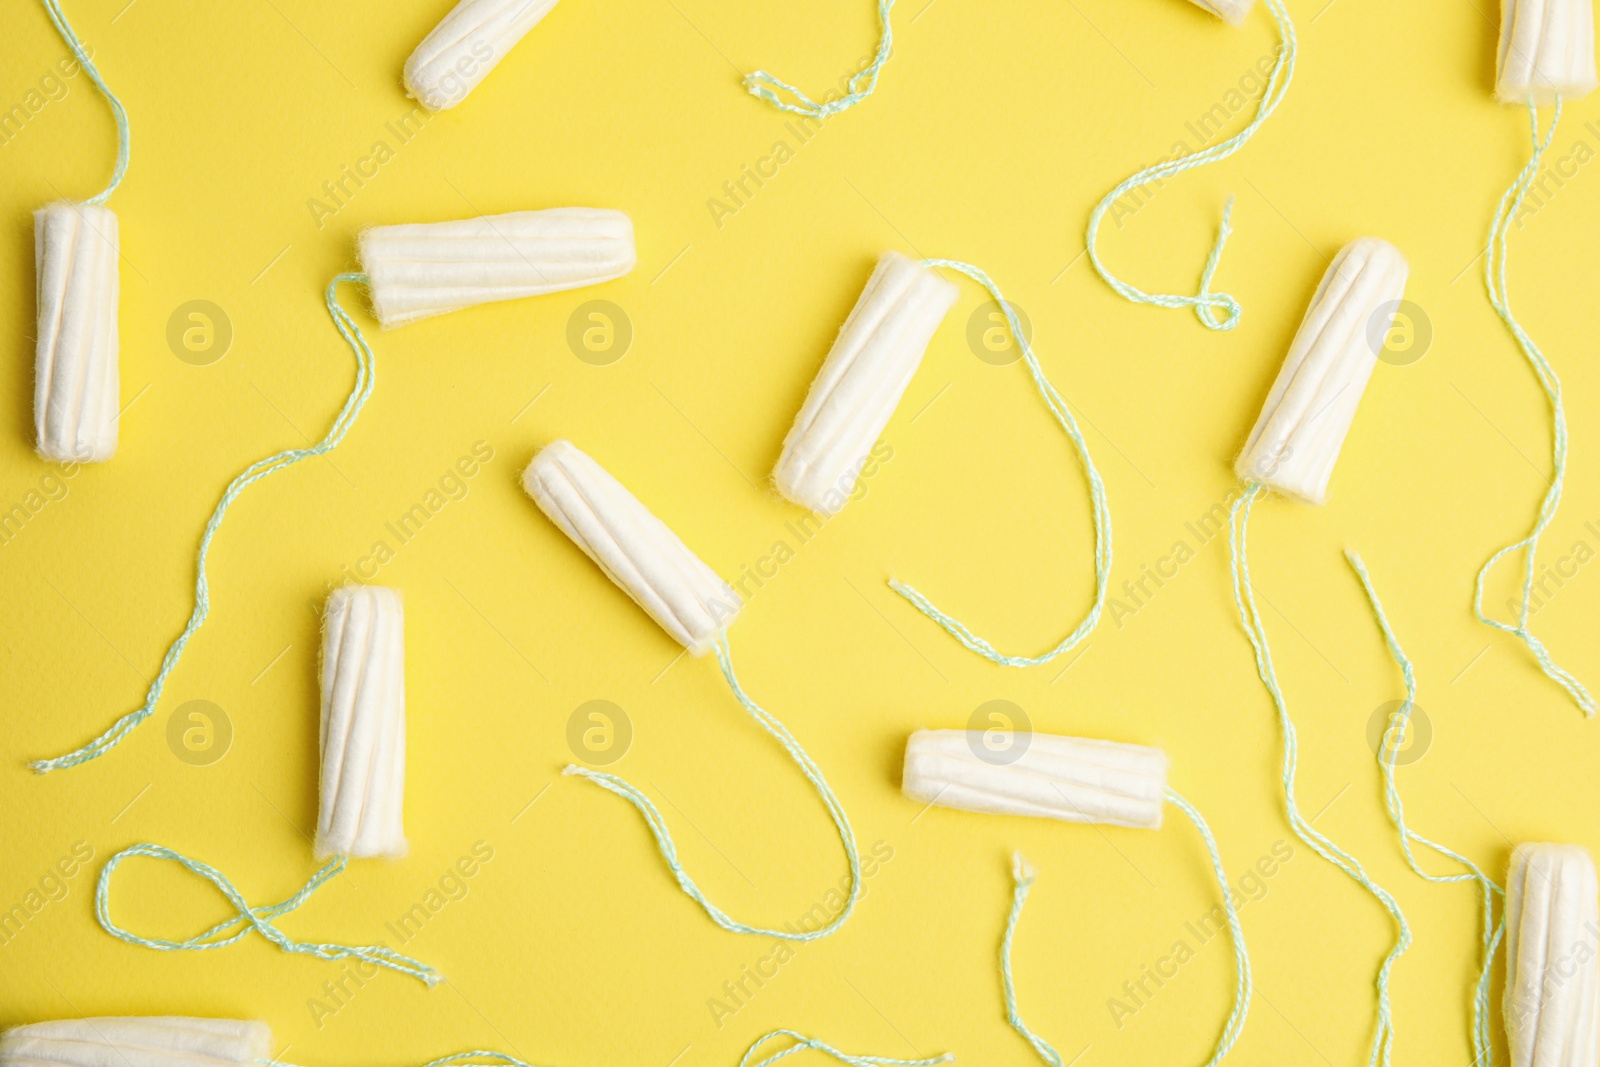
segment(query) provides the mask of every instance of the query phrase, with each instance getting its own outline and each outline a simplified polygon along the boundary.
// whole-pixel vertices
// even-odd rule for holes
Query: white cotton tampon
[[[1558,98],[1570,100],[1580,98],[1597,87],[1592,0],[1502,0],[1502,19],[1497,61],[1496,96],[1501,102],[1511,104],[1549,104]]]
[[[1325,503],[1332,471],[1386,337],[1392,313],[1403,296],[1408,275],[1408,263],[1396,247],[1382,239],[1366,237],[1350,242],[1334,258],[1314,295],[1258,419],[1234,468],[1246,483],[1260,483],[1291,498],[1318,505]]]
[[[1248,15],[1253,6],[1254,0],[1192,0],[1195,4],[1233,25],[1240,25]]]
[[[426,36],[405,63],[403,79],[407,93],[433,112],[457,106],[526,34],[552,10],[557,0],[461,0],[435,29]]]
[[[837,513],[849,499],[861,469],[915,373],[934,333],[959,293],[957,286],[898,252],[884,253],[839,333],[786,438],[773,476],[778,490],[786,499],[827,516]]]
[[[272,1056],[270,1029],[265,1023],[222,1019],[175,1017],[98,1017],[44,1022],[12,1028],[0,1036],[0,1067],[220,1067],[250,1067]]]
[[[1044,817],[1073,822],[1153,829],[1161,826],[1165,793],[1167,757],[1160,749],[1130,744],[1036,733],[1013,735],[1012,743],[1024,749],[1004,763],[988,755],[982,730],[920,730],[907,740],[902,785],[903,794],[914,801],[967,811]]]
[[[509,213],[450,222],[380,226],[367,229],[359,239],[359,258],[369,282],[374,312],[384,329],[475,305],[573,289],[614,279],[628,273],[636,263],[633,227],[629,217],[615,210],[571,207]]]
[[[119,233],[116,215],[104,206],[59,201],[34,213],[37,286],[37,329],[35,391],[36,447],[41,457],[58,462],[98,462],[110,459],[117,448],[120,382],[118,361]]]
[[[543,448],[524,471],[521,483],[543,512],[668,633],[694,655],[701,656],[735,619],[742,602],[736,593],[685,545],[681,539],[599,464],[568,441],[558,440]]]
[[[1507,975],[1504,998],[1504,1016],[1512,1067],[1591,1067],[1600,1062],[1600,914],[1600,889],[1591,857],[1581,846],[1540,843],[1518,845],[1513,852],[1507,881],[1505,910]]]
[[[405,713],[403,611],[399,592],[384,587],[353,585],[334,590],[328,601],[324,623],[321,687],[321,761],[320,804],[315,850],[318,857],[339,856],[400,858],[408,851],[403,825],[405,762]]]

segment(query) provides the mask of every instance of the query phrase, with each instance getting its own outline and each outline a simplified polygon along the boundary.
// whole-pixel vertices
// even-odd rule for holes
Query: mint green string
[[[967,263],[943,259],[923,260],[924,267],[952,269],[982,284],[1001,309],[1039,393],[1076,450],[1088,482],[1095,539],[1094,559],[1095,593],[1090,609],[1076,627],[1054,648],[1038,656],[1012,656],[997,651],[991,643],[973,633],[966,625],[943,612],[911,585],[891,579],[889,586],[970,650],[1002,666],[1029,667],[1045,664],[1081,643],[1097,625],[1105,604],[1112,561],[1112,530],[1110,510],[1103,482],[1089,452],[1088,446],[1069,407],[1042,370],[1012,306],[985,272]]]
[[[1552,452],[1554,475],[1540,505],[1535,524],[1527,536],[1496,551],[1478,572],[1472,607],[1481,623],[1518,637],[1532,652],[1544,674],[1560,684],[1589,718],[1595,715],[1598,705],[1582,683],[1554,662],[1543,643],[1528,628],[1537,551],[1541,536],[1553,521],[1562,497],[1567,461],[1567,426],[1560,379],[1537,345],[1512,314],[1507,281],[1508,232],[1538,172],[1542,156],[1551,143],[1561,116],[1561,102],[1558,96],[1549,129],[1541,139],[1536,106],[1529,102],[1529,118],[1533,149],[1531,157],[1499,202],[1486,248],[1485,279],[1491,304],[1514,336],[1545,393],[1553,414]],[[1504,556],[1520,550],[1525,553],[1521,605],[1515,626],[1487,616],[1483,607],[1484,587],[1489,572]]]
[[[1183,811],[1200,833],[1207,847],[1214,876],[1221,891],[1226,920],[1233,946],[1236,972],[1236,993],[1233,1007],[1211,1056],[1203,1067],[1215,1067],[1234,1047],[1243,1031],[1253,990],[1253,977],[1241,923],[1215,838],[1206,822],[1195,807],[1173,789],[1167,788],[1166,799]],[[1013,899],[1001,945],[1001,975],[1007,1017],[1010,1024],[1034,1049],[1039,1058],[1050,1067],[1064,1067],[1060,1054],[1049,1042],[1032,1031],[1023,1020],[1017,1005],[1012,963],[1014,935],[1027,897],[1035,880],[1035,872],[1022,853],[1013,854]]]
[[[845,907],[828,924],[814,931],[781,930],[751,926],[734,919],[708,899],[681,865],[674,842],[658,809],[647,796],[621,777],[569,764],[562,773],[582,777],[632,804],[641,813],[656,841],[659,850],[683,892],[700,905],[715,924],[730,932],[805,943],[831,935],[850,917],[862,893],[861,858],[848,818],[822,773],[783,724],[746,695],[734,673],[726,635],[718,635],[716,646],[719,665],[736,698],[757,723],[778,741],[820,797],[835,826],[849,861],[851,889]]]
[[[936,1064],[954,1062],[955,1056],[949,1052],[933,1058],[902,1059],[850,1054],[841,1051],[825,1042],[788,1029],[778,1029],[770,1032],[757,1039],[748,1049],[741,1059],[739,1067],[767,1067],[791,1055],[808,1050],[819,1051],[851,1067],[932,1067]],[[757,1062],[751,1062],[761,1048],[770,1042],[782,1039],[792,1040],[793,1044]]]
[[[770,1031],[752,1043],[742,1058],[739,1067],[767,1067],[791,1055],[808,1050],[817,1050],[851,1067],[930,1067],[955,1060],[954,1054],[946,1053],[933,1058],[903,1059],[848,1054],[822,1041],[788,1029]],[[522,1059],[495,1051],[476,1050],[443,1057],[430,1061],[425,1067],[535,1067]],[[752,1064],[751,1059],[769,1042],[788,1038],[794,1044]],[[295,1067],[275,1059],[265,1059],[256,1061],[264,1067]]]
[[[327,863],[295,894],[279,904],[252,909],[232,883],[212,866],[189,858],[161,845],[137,844],[109,858],[98,880],[95,902],[97,920],[107,932],[125,942],[162,952],[214,950],[234,944],[254,930],[285,952],[309,955],[322,960],[360,959],[417,979],[431,987],[442,980],[438,973],[425,964],[382,946],[359,946],[293,941],[270,921],[296,909],[321,886],[344,870],[348,858],[340,855]],[[110,887],[113,874],[125,858],[144,857],[174,862],[212,883],[235,908],[235,916],[183,941],[142,937],[114,924],[110,914]]]
[[[1503,894],[1503,889],[1466,857],[1411,830],[1406,823],[1404,805],[1398,790],[1395,777],[1397,749],[1386,742],[1380,747],[1379,760],[1384,779],[1386,808],[1398,832],[1403,853],[1410,868],[1423,879],[1436,883],[1477,882],[1482,894],[1483,913],[1480,975],[1475,987],[1472,1034],[1475,1066],[1486,1067],[1492,1062],[1491,1006],[1490,995],[1493,962],[1504,932],[1504,919],[1496,924],[1493,911],[1494,897]],[[1417,690],[1414,668],[1400,645],[1364,564],[1357,552],[1348,549],[1344,554],[1360,580],[1391,655],[1401,669],[1407,696],[1397,716],[1402,737],[1409,726]],[[1451,875],[1434,875],[1422,869],[1413,853],[1412,843],[1423,845],[1461,865],[1466,871]]]
[[[819,119],[826,118],[855,106],[873,93],[881,70],[890,57],[893,40],[890,16],[895,0],[879,0],[878,10],[882,29],[879,44],[873,60],[868,67],[852,76],[847,84],[847,94],[836,100],[820,103],[813,100],[796,87],[762,69],[745,76],[744,83],[748,92],[784,111]],[[797,103],[791,103],[780,98],[774,89],[791,95]]]
[[[1133,189],[1170,178],[1182,172],[1230,157],[1245,145],[1282,102],[1294,74],[1297,52],[1297,39],[1293,24],[1281,0],[1264,0],[1281,34],[1282,47],[1253,120],[1239,133],[1215,145],[1143,168],[1110,190],[1094,208],[1089,221],[1086,240],[1088,256],[1099,274],[1117,293],[1132,302],[1168,308],[1193,308],[1202,323],[1211,330],[1230,330],[1237,326],[1243,313],[1239,302],[1230,294],[1211,291],[1211,283],[1230,230],[1232,199],[1227,200],[1217,237],[1202,274],[1199,291],[1194,297],[1175,294],[1147,293],[1116,277],[1102,261],[1097,245],[1098,232],[1104,215],[1114,202]]]
[[[1012,957],[1015,932],[1027,898],[1036,879],[1036,871],[1021,852],[1013,852],[1013,896],[1002,939],[1000,957],[1003,994],[1008,1022],[1032,1047],[1041,1060],[1051,1067],[1063,1067],[1063,1060],[1058,1050],[1045,1039],[1031,1030],[1024,1021],[1017,1005],[1015,983],[1012,968]]]
[[[109,88],[68,21],[57,0],[41,0],[49,17],[79,63],[108,102],[112,110],[118,131],[118,153],[110,183],[102,192],[84,202],[97,206],[107,201],[124,177],[128,164],[131,145],[131,136],[126,111],[120,100]]]
[[[533,1067],[535,1066],[517,1057],[490,1050],[471,1050],[438,1058],[427,1063],[422,1067],[466,1067],[470,1065],[477,1067]],[[299,1066],[276,1058],[261,1058],[254,1061],[262,1067],[297,1067]]]
[[[534,1066],[519,1058],[506,1054],[488,1050],[473,1050],[446,1056],[430,1061],[423,1067],[465,1067],[470,1064],[479,1067],[532,1067]],[[290,1067],[275,1061],[262,1061],[278,1067]]]
[[[375,379],[374,356],[357,325],[336,301],[336,286],[343,282],[367,283],[365,274],[347,273],[334,277],[325,291],[326,304],[336,326],[357,357],[357,377],[353,388],[324,440],[310,447],[287,450],[252,464],[229,483],[201,534],[196,567],[197,574],[194,607],[185,628],[169,648],[141,706],[118,720],[111,728],[81,748],[58,757],[33,761],[30,767],[39,774],[75,766],[96,759],[112,749],[153,714],[169,676],[176,667],[191,638],[204,623],[210,611],[210,592],[206,566],[211,544],[230,506],[248,486],[307,458],[323,455],[339,446],[372,393]]]
[[[1372,894],[1392,917],[1399,932],[1394,945],[1379,967],[1375,984],[1377,995],[1377,1023],[1368,1065],[1389,1065],[1394,1035],[1389,984],[1393,966],[1413,942],[1409,926],[1394,897],[1371,879],[1357,860],[1330,840],[1301,815],[1296,798],[1296,775],[1298,760],[1297,733],[1279,685],[1249,573],[1247,537],[1249,518],[1255,501],[1265,490],[1260,483],[1252,483],[1231,507],[1229,525],[1232,588],[1239,616],[1254,651],[1257,670],[1276,707],[1283,741],[1282,780],[1287,818],[1294,832],[1310,848]]]

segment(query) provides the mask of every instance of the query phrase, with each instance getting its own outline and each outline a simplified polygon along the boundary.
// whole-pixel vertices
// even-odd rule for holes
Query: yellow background
[[[1303,52],[1288,102],[1238,157],[1175,180],[1102,245],[1126,279],[1190,293],[1228,194],[1237,228],[1216,280],[1247,309],[1233,333],[1118,299],[1079,256],[1087,213],[1106,188],[1170,148],[1274,46],[1266,12],[1233,29],[1180,0],[908,0],[895,12],[896,52],[870,102],[833,120],[719,229],[706,202],[785,137],[783,116],[742,92],[739,73],[763,66],[819,95],[873,49],[876,16],[864,0],[563,2],[458,109],[437,116],[319,230],[306,203],[410,110],[398,73],[448,2],[78,0],[69,12],[133,117],[133,165],[111,204],[121,218],[123,423],[115,461],[82,471],[0,549],[7,755],[0,777],[0,908],[19,903],[80,840],[96,857],[0,951],[0,1024],[91,1014],[207,1013],[268,1020],[285,1059],[318,1067],[409,1064],[465,1048],[497,1048],[543,1064],[728,1065],[766,1029],[789,1026],[858,1052],[1024,1065],[1033,1055],[1004,1022],[995,962],[1017,847],[1043,872],[1019,932],[1016,969],[1028,1021],[1081,1064],[1202,1062],[1233,996],[1229,952],[1216,940],[1120,1029],[1106,1004],[1216,899],[1199,839],[1176,813],[1158,834],[919,810],[897,792],[903,739],[915,727],[960,727],[985,700],[1015,701],[1041,730],[1162,745],[1179,788],[1209,816],[1235,879],[1289,834],[1278,791],[1278,728],[1232,608],[1223,537],[1200,546],[1184,529],[1234,485],[1230,467],[1327,260],[1350,237],[1377,233],[1403,248],[1436,338],[1420,364],[1378,367],[1323,509],[1269,501],[1256,512],[1254,567],[1302,745],[1301,804],[1397,894],[1417,934],[1394,979],[1399,1059],[1465,1064],[1478,910],[1470,888],[1426,885],[1402,868],[1365,729],[1402,687],[1340,549],[1362,550],[1418,670],[1433,746],[1401,775],[1414,824],[1499,873],[1518,840],[1600,841],[1597,733],[1516,643],[1470,618],[1471,577],[1490,551],[1525,532],[1549,471],[1547,406],[1485,298],[1477,255],[1496,201],[1528,154],[1525,113],[1490,101],[1498,13],[1482,0],[1292,0]],[[1030,316],[1042,364],[1081,413],[1114,510],[1116,587],[1187,539],[1198,554],[1138,613],[1102,623],[1080,658],[1023,673],[973,657],[886,589],[896,574],[1012,652],[1049,648],[1081,614],[1092,589],[1083,475],[1019,366],[980,362],[963,333],[981,293],[967,281],[886,434],[895,454],[855,502],[756,593],[731,634],[744,684],[800,738],[836,787],[863,844],[893,848],[843,932],[805,947],[720,1028],[706,1003],[772,947],[719,931],[674,887],[634,810],[561,772],[572,710],[594,698],[624,707],[635,737],[618,770],[660,802],[691,872],[736,917],[772,924],[798,919],[845,873],[831,827],[801,778],[734,703],[712,663],[690,660],[538,514],[515,480],[537,446],[568,436],[611,469],[725,577],[760,562],[799,514],[766,488],[785,430],[876,256],[887,247],[981,264]],[[319,1024],[308,1004],[341,967],[281,953],[254,937],[221,953],[161,955],[113,941],[93,922],[93,882],[106,856],[150,840],[218,865],[257,904],[282,899],[314,869],[318,600],[480,440],[495,457],[378,575],[406,596],[410,741],[406,861],[360,863],[281,924],[292,937],[361,943],[377,939],[480,840],[495,856],[406,948],[449,977],[436,991],[385,972]],[[135,705],[191,605],[195,539],[226,481],[255,458],[320,437],[351,386],[353,361],[320,302],[363,226],[574,204],[619,208],[635,220],[639,268],[605,287],[465,311],[385,334],[358,310],[377,356],[377,392],[341,449],[260,483],[235,506],[212,553],[214,610],[149,723],[106,760],[39,779],[23,761],[74,748]],[[1259,985],[1234,1063],[1363,1062],[1372,1030],[1372,975],[1393,931],[1374,901],[1300,844],[1243,915]],[[52,470],[31,453],[33,208],[100,189],[113,159],[108,108],[81,75],[1,148],[0,336],[7,338],[0,505],[22,502]],[[1512,240],[1518,311],[1565,377],[1574,450],[1567,498],[1544,558],[1599,544],[1600,376],[1592,356],[1600,170],[1583,166]],[[145,934],[186,935],[227,914],[199,880],[145,862],[119,875],[117,916]],[[1535,619],[1559,662],[1600,685],[1600,582],[1587,566]],[[22,102],[66,51],[40,8],[15,4],[0,44],[0,105]],[[222,361],[199,368],[177,360],[164,338],[172,310],[196,298],[224,307],[236,336]],[[235,734],[226,758],[202,768],[178,760],[164,738],[170,713],[193,698],[225,708]],[[590,298],[623,306],[636,336],[620,363],[591,367],[567,349],[567,317]],[[1594,97],[1570,106],[1552,158],[1597,145]],[[1503,612],[1511,567],[1490,599]]]

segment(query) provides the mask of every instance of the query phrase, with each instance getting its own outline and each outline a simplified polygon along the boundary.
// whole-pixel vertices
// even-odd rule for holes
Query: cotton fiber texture
[[[1318,505],[1326,502],[1331,474],[1387,334],[1391,316],[1403,296],[1409,267],[1397,247],[1378,238],[1364,237],[1347,244],[1329,266],[1309,306],[1260,415],[1234,468],[1246,484],[1258,483],[1294,499]]]
[[[1200,7],[1216,15],[1232,25],[1237,25],[1243,22],[1248,15],[1255,0],[1192,0]]]
[[[403,611],[399,592],[384,587],[353,585],[336,590],[329,598],[324,621],[321,688],[321,774],[319,819],[314,850],[319,858],[335,856],[400,858],[408,851],[403,826],[405,763],[405,709]]]
[[[906,746],[902,791],[912,801],[968,811],[1044,817],[1073,822],[1151,829],[1160,828],[1165,797],[1167,757],[1159,748],[1091,739],[1020,732],[1009,734],[1005,748],[991,749],[984,730],[922,730],[911,734]]]
[[[704,654],[735,618],[742,602],[733,589],[700,560],[681,539],[598,463],[567,440],[554,441],[540,451],[522,474],[522,485],[544,513],[668,633],[696,656]]]
[[[265,1023],[221,1019],[174,1017],[101,1017],[44,1022],[17,1027],[0,1036],[0,1067],[219,1067],[250,1067],[269,1058],[272,1054],[270,1029]]]
[[[1597,87],[1592,0],[1502,0],[1502,19],[1497,61],[1496,97],[1507,104],[1550,104],[1558,98],[1570,100],[1580,98]]]
[[[403,80],[407,93],[433,112],[457,106],[537,23],[555,6],[556,0],[462,0],[418,46],[405,64]]]
[[[384,329],[467,307],[572,289],[614,279],[628,273],[637,261],[630,217],[614,210],[572,207],[516,212],[450,222],[380,226],[366,230],[359,240],[359,258],[369,282],[374,312]]]
[[[1520,845],[1513,851],[1507,883],[1505,910],[1507,977],[1504,996],[1505,1023],[1512,1067],[1593,1067],[1600,1059],[1600,945],[1600,890],[1594,865],[1586,849],[1573,845],[1537,843]]]
[[[884,253],[842,328],[786,438],[774,475],[777,490],[788,500],[827,516],[837,513],[848,500],[869,453],[883,431],[917,369],[935,330],[960,293],[957,286],[902,254],[892,251]]]
[[[37,286],[35,413],[37,452],[54,462],[99,462],[111,459],[117,447],[120,383],[118,359],[119,235],[117,216],[104,206],[59,201],[34,213]]]

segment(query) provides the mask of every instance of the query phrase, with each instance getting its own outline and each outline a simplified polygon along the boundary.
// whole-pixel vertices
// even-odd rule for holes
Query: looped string
[[[359,959],[418,979],[430,987],[442,980],[439,974],[427,965],[382,946],[357,946],[293,941],[270,921],[296,909],[328,880],[344,871],[348,857],[338,856],[328,862],[295,894],[279,904],[252,909],[232,883],[212,866],[189,858],[161,845],[137,844],[109,858],[98,880],[95,903],[97,920],[107,932],[125,942],[160,951],[204,951],[226,947],[240,940],[254,930],[285,952],[310,955],[322,960]],[[139,856],[171,861],[210,881],[234,907],[238,914],[184,941],[142,937],[116,925],[110,916],[110,883],[115,870],[126,858]]]
[[[1234,297],[1226,293],[1213,293],[1210,288],[1226,242],[1232,233],[1231,216],[1234,204],[1234,197],[1230,195],[1225,200],[1216,238],[1203,269],[1196,301],[1196,312],[1204,325],[1213,330],[1226,331],[1236,327],[1242,315],[1242,307]],[[1223,314],[1217,315],[1219,307]]]
[[[744,83],[749,93],[784,111],[818,119],[823,119],[848,109],[865,100],[875,89],[880,71],[890,57],[893,39],[890,16],[895,0],[879,0],[879,15],[882,29],[878,48],[870,65],[851,77],[847,84],[847,93],[838,99],[819,104],[796,87],[761,69],[745,76]],[[774,90],[789,93],[797,103],[791,103],[780,98]]]
[[[1494,552],[1476,575],[1473,608],[1480,622],[1519,638],[1531,650],[1544,674],[1560,684],[1589,718],[1596,714],[1597,705],[1587,688],[1565,669],[1556,665],[1542,642],[1528,628],[1537,552],[1540,538],[1554,519],[1562,498],[1567,460],[1567,426],[1560,379],[1537,345],[1512,314],[1507,281],[1508,232],[1523,201],[1538,173],[1542,157],[1552,142],[1561,114],[1561,102],[1558,96],[1548,131],[1540,138],[1537,108],[1530,100],[1529,117],[1533,149],[1532,156],[1500,200],[1492,225],[1486,250],[1485,280],[1491,305],[1506,324],[1532,368],[1546,396],[1553,415],[1553,477],[1538,510],[1536,521],[1529,535]],[[1484,588],[1488,573],[1506,554],[1524,551],[1522,598],[1515,625],[1486,616],[1483,606]]]
[[[753,1042],[741,1059],[739,1067],[768,1067],[786,1057],[809,1049],[819,1051],[851,1067],[932,1067],[937,1064],[955,1062],[955,1056],[948,1052],[932,1058],[904,1059],[848,1054],[837,1049],[825,1042],[788,1029],[778,1029],[764,1035]],[[789,1038],[793,1044],[755,1063],[750,1062],[760,1049],[771,1041]]]
[[[833,934],[850,917],[861,895],[862,882],[860,854],[848,818],[822,773],[783,724],[757,704],[743,690],[734,673],[726,635],[719,635],[716,642],[717,656],[724,676],[737,699],[756,722],[780,743],[820,797],[835,826],[848,859],[851,888],[844,907],[830,922],[814,931],[769,929],[747,925],[734,919],[708,899],[680,864],[675,843],[658,809],[641,791],[620,777],[574,765],[565,766],[563,773],[586,779],[632,804],[643,816],[656,841],[659,850],[683,892],[699,904],[716,924],[727,931],[806,943]]]
[[[73,53],[78,62],[110,104],[118,130],[118,154],[110,182],[105,190],[84,202],[93,205],[104,204],[122,181],[127,168],[131,146],[131,137],[126,110],[121,102],[108,86],[69,23],[57,0],[42,0],[48,16]]]
[[[204,529],[199,544],[194,608],[184,629],[169,648],[140,708],[125,715],[96,739],[74,751],[58,757],[33,761],[30,766],[38,774],[75,766],[96,759],[113,748],[154,713],[169,675],[176,667],[191,638],[205,622],[211,608],[207,564],[211,544],[230,506],[246,487],[300,461],[325,454],[339,445],[372,393],[375,379],[374,356],[359,328],[336,301],[335,287],[342,282],[367,283],[365,274],[344,273],[330,281],[325,294],[327,306],[341,335],[357,355],[357,377],[353,388],[325,438],[314,446],[286,450],[253,464],[233,479],[223,494]]]
[[[1202,274],[1199,292],[1193,296],[1146,292],[1116,277],[1102,261],[1096,242],[1103,217],[1113,203],[1132,190],[1163,182],[1179,173],[1230,157],[1246,144],[1286,96],[1295,68],[1298,44],[1295,29],[1281,0],[1264,0],[1278,27],[1282,44],[1254,118],[1239,133],[1215,145],[1143,168],[1110,190],[1091,212],[1086,238],[1088,255],[1099,275],[1120,295],[1132,302],[1168,308],[1193,308],[1205,327],[1223,332],[1237,327],[1243,310],[1232,295],[1210,291],[1210,286],[1230,230],[1231,199],[1227,200],[1216,240]]]
[[[1503,889],[1468,858],[1416,832],[1406,824],[1404,804],[1398,790],[1395,775],[1398,747],[1389,743],[1387,730],[1378,756],[1384,779],[1386,807],[1399,835],[1403,853],[1412,871],[1427,881],[1437,883],[1476,882],[1482,893],[1482,964],[1475,990],[1472,1033],[1475,1067],[1487,1067],[1492,1061],[1492,1045],[1490,988],[1493,962],[1504,933],[1504,917],[1497,924],[1494,918],[1494,897],[1504,895]],[[1389,726],[1403,738],[1409,730],[1417,689],[1414,668],[1398,641],[1362,559],[1354,550],[1346,550],[1345,556],[1357,574],[1390,653],[1401,669],[1407,697]],[[1423,869],[1413,853],[1412,843],[1423,845],[1466,868],[1463,872],[1449,875],[1435,875]]]
[[[1222,905],[1233,946],[1236,972],[1236,993],[1233,1007],[1211,1056],[1203,1067],[1215,1067],[1234,1047],[1243,1031],[1253,990],[1253,977],[1241,923],[1217,843],[1208,825],[1195,807],[1172,788],[1167,788],[1166,799],[1181,810],[1198,829],[1208,850],[1214,875],[1222,894]],[[1029,1029],[1021,1017],[1017,1004],[1011,961],[1015,930],[1025,902],[1035,880],[1035,872],[1022,853],[1013,854],[1013,899],[1001,945],[1001,973],[1007,1017],[1012,1027],[1030,1043],[1042,1061],[1051,1067],[1064,1067],[1060,1054],[1050,1043]]]
[[[1296,795],[1298,752],[1297,733],[1277,678],[1249,572],[1247,537],[1250,514],[1256,500],[1266,491],[1260,483],[1251,483],[1229,509],[1230,563],[1233,592],[1240,620],[1254,651],[1257,670],[1276,707],[1283,741],[1282,781],[1287,818],[1294,832],[1306,845],[1372,894],[1392,917],[1398,930],[1395,944],[1380,965],[1375,982],[1377,994],[1377,1023],[1368,1065],[1389,1064],[1395,1031],[1392,1016],[1389,984],[1392,967],[1412,944],[1410,927],[1393,896],[1372,880],[1358,861],[1315,828],[1299,811]]]
[[[975,634],[963,623],[944,613],[912,586],[891,578],[890,587],[968,648],[998,664],[1013,667],[1030,667],[1045,664],[1082,642],[1098,623],[1105,603],[1112,560],[1112,525],[1105,488],[1071,409],[1045,375],[1014,310],[985,271],[964,262],[941,259],[923,260],[923,266],[952,269],[982,284],[1001,309],[1039,393],[1078,453],[1089,486],[1095,539],[1094,560],[1096,594],[1086,615],[1059,644],[1046,653],[1032,657],[1007,655],[997,651],[991,643]]]

